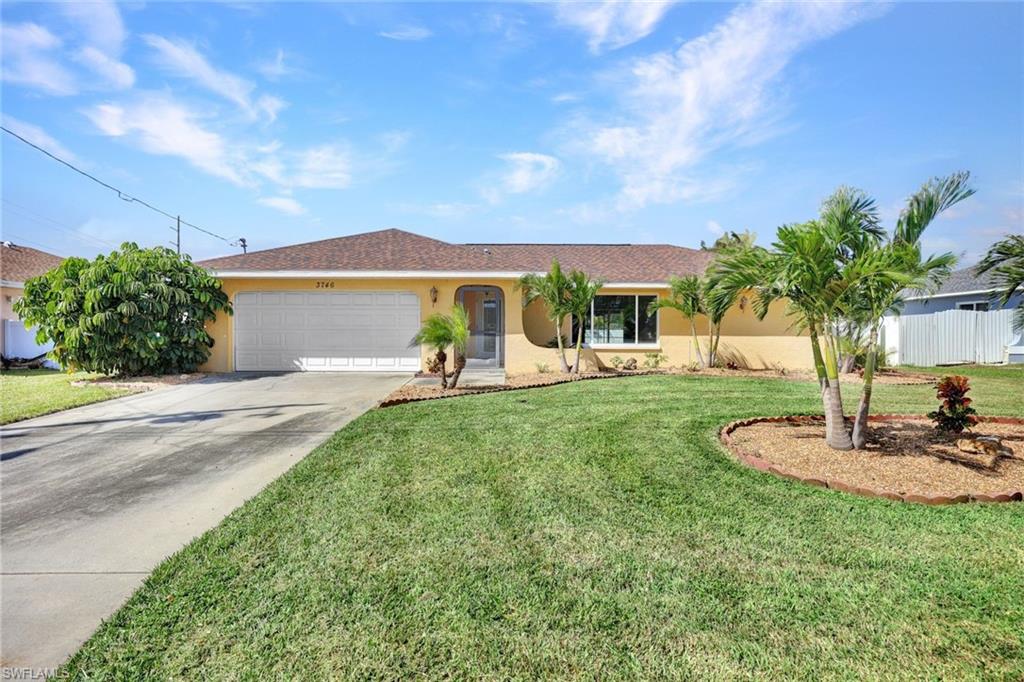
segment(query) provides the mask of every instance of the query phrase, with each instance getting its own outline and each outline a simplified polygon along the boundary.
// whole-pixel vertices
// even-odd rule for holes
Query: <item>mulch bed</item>
[[[961,436],[974,435],[998,436],[1013,455],[994,458],[960,452],[955,443],[957,437],[937,431],[930,420],[918,416],[880,415],[872,418],[868,446],[863,450],[839,451],[829,448],[824,441],[824,420],[820,417],[805,416],[750,419],[731,423],[721,430],[721,439],[740,460],[757,469],[806,483],[867,496],[930,504],[944,504],[973,501],[1020,501],[1024,496],[1024,419],[1005,417],[989,417]]]
[[[636,371],[602,372],[585,372],[578,375],[557,373],[535,373],[509,376],[504,384],[497,385],[461,386],[453,390],[441,388],[439,381],[436,377],[437,385],[404,385],[393,392],[377,405],[380,407],[386,407],[413,402],[487,393],[549,386],[577,381],[628,377],[665,373],[659,370],[638,370]]]

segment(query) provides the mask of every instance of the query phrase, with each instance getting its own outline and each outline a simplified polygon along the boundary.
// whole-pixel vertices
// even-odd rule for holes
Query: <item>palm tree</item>
[[[434,313],[425,320],[420,329],[413,338],[410,346],[425,344],[435,350],[435,365],[440,376],[442,388],[448,388],[446,365],[447,356],[445,350],[453,344],[452,322],[450,317],[439,313]]]
[[[969,185],[969,172],[959,172],[944,178],[933,178],[909,199],[897,222],[896,228],[885,244],[867,242],[860,245],[861,251],[855,255],[855,263],[874,262],[871,275],[862,278],[847,301],[852,318],[868,327],[862,394],[859,402],[852,433],[853,446],[860,449],[866,445],[868,419],[878,352],[878,329],[885,313],[902,308],[904,291],[934,289],[949,273],[957,259],[951,252],[922,259],[921,234],[939,214],[976,193]]]
[[[450,344],[453,348],[454,360],[454,370],[449,387],[452,389],[456,388],[461,374],[466,365],[466,353],[468,341],[470,334],[470,321],[468,313],[462,304],[456,304],[453,308],[451,316],[446,317],[449,330]]]
[[[695,275],[683,277],[673,277],[669,279],[670,289],[669,298],[658,298],[648,306],[648,313],[661,309],[672,309],[678,311],[690,324],[693,345],[699,366],[703,369],[706,365],[701,349],[696,329],[695,320],[696,316],[705,312],[703,303],[704,293],[704,286],[700,278]]]
[[[977,267],[976,271],[979,275],[991,271],[998,286],[1003,289],[1000,299],[1001,305],[1006,305],[1015,293],[1024,290],[1024,235],[1018,234],[1013,234],[994,244]],[[1014,315],[1014,330],[1019,331],[1024,329],[1024,298],[1016,308]]]
[[[549,319],[554,323],[561,370],[564,374],[569,372],[562,331],[565,318],[572,313],[569,303],[571,294],[571,283],[561,269],[557,259],[553,259],[549,272],[542,275],[531,273],[522,275],[515,286],[524,292],[523,307],[538,299],[545,303]]]
[[[576,357],[572,370],[574,374],[579,374],[581,365],[581,352],[584,330],[584,324],[591,309],[591,305],[598,292],[604,285],[604,279],[593,279],[585,273],[577,270],[572,270],[569,274],[570,289],[568,305],[572,315],[576,317],[578,324],[576,343]]]

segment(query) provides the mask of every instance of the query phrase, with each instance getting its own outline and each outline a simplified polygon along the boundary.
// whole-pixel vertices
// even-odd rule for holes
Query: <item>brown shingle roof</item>
[[[673,275],[700,274],[712,256],[707,252],[669,245],[602,244],[453,244],[394,229],[378,231],[201,261],[199,265],[219,271],[330,271],[405,271],[530,272],[547,270],[553,258],[557,258],[565,269],[575,268],[612,282],[663,282]]]
[[[518,271],[547,271],[553,258],[557,258],[564,270],[577,269],[612,282],[666,282],[670,277],[703,273],[712,257],[712,253],[672,245],[622,244],[474,244],[469,247],[488,252],[506,265],[502,269]]]
[[[59,265],[64,259],[56,255],[8,242],[1,242],[0,247],[0,279],[5,281],[20,282],[43,274]]]

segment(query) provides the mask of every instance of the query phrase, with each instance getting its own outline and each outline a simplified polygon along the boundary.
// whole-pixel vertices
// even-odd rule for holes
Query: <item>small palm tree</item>
[[[453,307],[451,316],[435,312],[426,319],[410,345],[426,344],[435,350],[435,364],[441,379],[442,388],[456,388],[462,371],[466,363],[465,355],[470,333],[470,323],[467,311],[460,303]],[[454,370],[449,384],[446,368],[447,350],[450,346],[453,350],[454,362]]]
[[[566,317],[572,313],[569,303],[571,295],[571,282],[563,272],[557,260],[553,258],[549,272],[542,275],[531,273],[523,275],[516,284],[516,288],[522,290],[524,294],[523,303],[524,307],[536,300],[542,300],[546,306],[549,319],[554,323],[561,370],[564,374],[569,372],[562,329]]]
[[[648,307],[649,314],[660,309],[670,309],[678,311],[690,324],[693,345],[700,367],[704,368],[706,364],[700,345],[696,329],[695,320],[696,316],[704,313],[704,285],[699,277],[691,275],[684,277],[673,277],[669,279],[670,289],[669,297],[656,299]]]
[[[987,272],[991,272],[997,284],[1002,290],[999,301],[1005,306],[1016,292],[1024,292],[1024,234],[1012,234],[992,246],[984,258],[979,264],[976,271],[979,275]],[[1018,331],[1024,329],[1024,299],[1017,306],[1014,316],[1014,329]]]
[[[959,172],[944,178],[933,178],[909,199],[897,222],[894,232],[884,244],[870,241],[860,244],[849,267],[866,266],[872,273],[862,278],[845,303],[850,317],[868,328],[863,386],[851,436],[854,447],[862,449],[867,443],[867,425],[878,353],[879,326],[884,315],[903,306],[904,292],[911,290],[934,290],[948,275],[957,258],[951,253],[923,258],[920,240],[923,232],[939,214],[976,193],[969,186],[969,172]]]
[[[410,346],[424,344],[434,349],[435,353],[434,365],[440,377],[442,388],[448,388],[448,383],[446,365],[447,356],[446,349],[453,344],[452,322],[449,316],[437,312],[428,317],[412,340]]]
[[[584,324],[590,311],[592,302],[600,289],[604,286],[604,279],[593,279],[585,273],[573,269],[568,276],[570,287],[568,306],[571,312],[579,322],[576,341],[576,356],[572,371],[576,374],[580,374],[581,360],[581,352],[584,330]]]

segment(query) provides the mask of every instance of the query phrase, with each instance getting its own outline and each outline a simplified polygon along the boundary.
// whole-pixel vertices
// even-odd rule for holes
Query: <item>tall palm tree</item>
[[[470,321],[468,313],[462,304],[456,304],[453,308],[452,313],[446,320],[449,329],[450,343],[452,347],[454,358],[454,369],[449,388],[456,388],[462,372],[466,365],[466,353],[470,331]]]
[[[868,327],[863,385],[852,433],[853,446],[861,450],[867,443],[867,425],[878,353],[878,331],[883,315],[903,306],[905,290],[933,290],[949,273],[957,258],[951,253],[922,258],[921,234],[939,214],[974,194],[975,190],[969,187],[969,173],[965,171],[942,178],[933,178],[909,199],[897,222],[894,232],[884,244],[868,242],[859,245],[851,265],[871,263],[871,274],[860,279],[846,303],[851,318]]]
[[[524,307],[536,300],[542,300],[546,306],[548,318],[554,323],[561,370],[564,374],[569,372],[562,332],[562,328],[566,317],[572,313],[569,303],[571,292],[571,282],[562,270],[557,259],[553,259],[549,271],[543,275],[529,273],[521,276],[516,285],[516,289],[521,289],[524,295],[523,302]]]
[[[647,307],[650,313],[660,309],[670,309],[678,311],[690,324],[693,346],[700,368],[707,367],[700,345],[696,329],[695,318],[705,312],[703,304],[704,292],[704,286],[700,278],[694,275],[683,277],[671,277],[669,281],[670,287],[670,293],[668,298],[658,298]]]
[[[976,271],[979,275],[988,272],[992,273],[997,284],[1002,290],[1000,297],[1001,304],[1005,306],[1016,292],[1024,292],[1024,234],[1012,234],[992,246],[984,258],[977,267]],[[1014,329],[1018,331],[1024,329],[1024,298],[1015,309],[1014,320]]]
[[[577,270],[572,270],[569,274],[570,290],[568,304],[571,313],[579,322],[576,341],[576,357],[572,370],[574,374],[579,374],[581,365],[581,352],[584,330],[584,324],[590,312],[592,303],[599,290],[604,286],[604,279],[593,279],[585,273]]]
[[[448,388],[446,365],[447,356],[446,349],[453,344],[451,317],[439,313],[434,313],[425,320],[410,344],[412,346],[424,344],[434,349],[435,353],[435,364],[439,372],[442,388]]]

